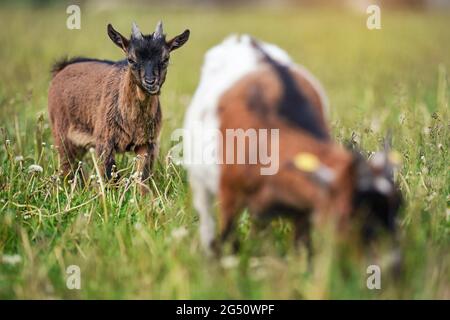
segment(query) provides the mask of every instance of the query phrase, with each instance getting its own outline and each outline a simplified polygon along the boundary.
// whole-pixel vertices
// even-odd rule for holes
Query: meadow
[[[450,299],[449,126],[450,12],[382,12],[382,30],[370,31],[366,28],[366,15],[342,11],[307,9],[263,9],[247,8],[219,10],[205,9],[132,8],[82,8],[81,30],[67,30],[65,8],[37,9],[0,7],[0,299],[42,298],[47,299],[219,299],[362,299]],[[370,291],[366,286],[366,269],[373,261],[352,249],[339,247],[316,230],[314,237],[317,248],[312,271],[307,269],[306,256],[292,246],[292,227],[287,221],[277,220],[267,229],[256,231],[246,213],[240,220],[238,233],[244,244],[237,255],[229,253],[221,260],[206,259],[200,250],[197,215],[193,209],[185,170],[172,162],[169,150],[175,143],[169,140],[171,132],[182,125],[184,112],[197,85],[204,53],[230,33],[247,33],[283,48],[299,63],[310,69],[323,83],[331,103],[330,120],[333,134],[339,142],[351,141],[369,152],[381,149],[384,134],[391,128],[393,135],[393,146],[403,157],[397,178],[405,199],[405,205],[399,216],[400,242],[404,257],[403,270],[395,277],[387,272],[382,273],[382,289]],[[190,27],[192,37],[183,48],[173,54],[167,80],[162,90],[163,124],[160,154],[151,186],[151,196],[142,197],[133,178],[134,154],[117,157],[123,178],[116,187],[106,186],[102,193],[91,154],[87,154],[82,164],[91,178],[83,188],[74,181],[64,181],[57,176],[58,159],[50,132],[47,110],[47,92],[52,62],[63,56],[85,56],[106,59],[122,59],[122,52],[107,38],[106,25],[110,22],[122,33],[129,34],[132,21],[136,21],[142,30],[151,33],[158,19],[163,19],[166,31],[171,37]],[[66,268],[71,265],[79,266],[81,273],[81,290],[69,290],[66,285]],[[44,170],[32,170],[37,164]]]

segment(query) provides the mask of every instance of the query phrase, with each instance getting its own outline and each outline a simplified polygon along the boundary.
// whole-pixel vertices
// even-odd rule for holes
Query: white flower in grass
[[[21,155],[17,156],[15,158],[16,163],[17,162],[22,162],[24,159],[25,158]]]
[[[22,260],[21,256],[17,254],[13,254],[15,255],[3,255],[2,258],[2,263],[11,265],[15,265],[21,262]]]
[[[222,258],[220,262],[222,266],[223,267],[227,269],[235,268],[238,264],[239,263],[239,259],[235,256],[234,255],[230,255]]]
[[[172,239],[179,240],[180,240],[188,235],[188,231],[184,226],[177,228],[173,230],[172,229],[171,235]]]
[[[28,173],[34,173],[36,172],[41,173],[43,172],[43,168],[39,165],[35,164],[28,166]]]

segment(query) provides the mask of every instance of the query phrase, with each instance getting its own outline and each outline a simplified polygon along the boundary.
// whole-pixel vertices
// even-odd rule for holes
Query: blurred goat
[[[258,42],[246,35],[231,37],[207,52],[201,75],[201,80],[185,118],[185,132],[193,132],[200,122],[205,130],[219,130],[223,138],[228,130],[279,129],[278,153],[279,169],[274,175],[260,175],[262,163],[250,164],[227,163],[225,154],[236,147],[227,145],[228,141],[214,141],[213,152],[217,157],[217,163],[185,163],[193,193],[194,205],[200,216],[200,230],[202,245],[208,253],[212,247],[215,239],[215,223],[212,207],[214,197],[218,195],[221,218],[221,241],[225,240],[231,231],[237,216],[246,207],[254,217],[288,216],[294,221],[296,241],[306,244],[311,254],[310,226],[313,218],[325,218],[334,215],[343,229],[356,208],[368,205],[377,210],[385,210],[372,205],[379,202],[378,194],[383,200],[387,192],[395,193],[396,189],[391,179],[387,179],[370,163],[339,145],[331,139],[326,119],[328,108],[327,100],[320,84],[306,69],[293,63],[289,56],[282,50],[274,45]],[[184,144],[184,154],[211,148],[211,139],[205,135],[200,139]],[[252,155],[245,149],[246,159]],[[394,217],[397,207],[389,215]],[[386,161],[381,167],[388,166]]]

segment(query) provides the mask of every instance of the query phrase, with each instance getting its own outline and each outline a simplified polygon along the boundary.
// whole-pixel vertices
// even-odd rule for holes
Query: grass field
[[[144,298],[155,299],[194,298],[304,299],[319,298],[385,299],[396,298],[450,298],[449,127],[450,13],[382,12],[382,30],[370,32],[366,27],[366,16],[353,13],[294,9],[269,10],[246,8],[224,11],[159,9],[151,7],[128,9],[98,9],[82,8],[81,30],[67,30],[65,8],[31,10],[25,9],[0,8],[0,145],[0,298],[101,298]],[[338,141],[352,139],[368,152],[379,149],[386,130],[392,128],[394,148],[402,154],[403,160],[398,179],[406,201],[399,218],[401,246],[404,254],[404,269],[395,280],[388,272],[382,273],[382,290],[368,290],[366,286],[366,267],[374,262],[338,247],[318,232],[314,234],[317,248],[313,271],[307,271],[305,256],[294,249],[291,243],[292,231],[288,222],[275,221],[268,230],[253,232],[252,223],[246,215],[240,220],[239,235],[245,242],[239,254],[217,261],[205,259],[199,249],[198,220],[193,207],[184,169],[173,164],[167,154],[173,143],[169,139],[171,131],[181,126],[184,112],[196,87],[204,52],[229,34],[246,32],[282,47],[298,62],[308,67],[324,84],[331,102],[331,126]],[[52,62],[64,55],[80,55],[108,59],[121,59],[123,53],[107,38],[106,25],[109,21],[121,32],[128,34],[132,21],[137,21],[142,30],[152,31],[158,18],[163,18],[168,34],[174,35],[189,27],[193,35],[187,45],[173,54],[167,81],[162,91],[163,121],[162,148],[152,186],[152,196],[141,197],[132,179],[133,155],[118,156],[118,165],[126,179],[122,179],[118,188],[108,188],[103,195],[95,177],[83,188],[57,179],[58,161],[50,131],[47,112],[47,92]],[[69,290],[66,286],[66,267],[77,264],[81,271],[81,290]],[[96,175],[92,158],[88,153],[83,165],[91,175]],[[43,172],[28,172],[32,164],[43,166]]]

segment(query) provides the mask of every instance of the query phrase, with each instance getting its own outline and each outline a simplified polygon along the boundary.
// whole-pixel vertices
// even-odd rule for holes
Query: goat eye
[[[169,59],[167,58],[163,60],[162,61],[161,63],[163,66],[167,66],[169,62]]]
[[[128,63],[132,65],[136,64],[136,63],[133,59],[129,58],[127,58]]]

